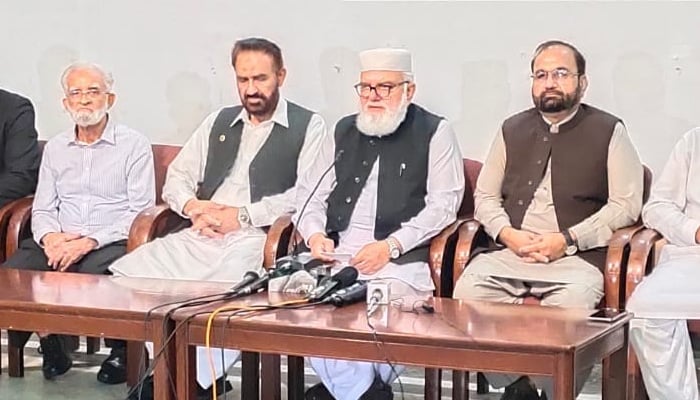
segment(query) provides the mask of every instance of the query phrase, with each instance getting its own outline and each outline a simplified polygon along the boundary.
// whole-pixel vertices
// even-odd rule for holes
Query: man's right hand
[[[312,257],[319,260],[326,262],[334,262],[334,259],[331,257],[325,256],[321,253],[333,253],[335,246],[333,240],[327,238],[324,234],[320,233],[315,233],[310,237],[308,241],[310,248]]]

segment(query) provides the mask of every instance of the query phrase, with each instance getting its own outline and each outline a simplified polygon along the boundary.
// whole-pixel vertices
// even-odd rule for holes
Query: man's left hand
[[[370,275],[375,273],[385,266],[390,260],[390,255],[389,244],[384,240],[378,241],[365,245],[350,261],[350,265],[354,266],[360,272],[367,275]]]
[[[520,249],[521,253],[525,254],[524,259],[529,262],[551,262],[564,256],[567,245],[563,234],[559,233],[547,233],[541,235],[535,239],[535,243],[525,246]]]
[[[63,254],[58,262],[53,267],[58,271],[63,272],[67,270],[68,268],[81,259],[88,253],[97,247],[97,243],[94,239],[87,237],[82,237],[82,238],[69,241],[65,243],[62,247]]]

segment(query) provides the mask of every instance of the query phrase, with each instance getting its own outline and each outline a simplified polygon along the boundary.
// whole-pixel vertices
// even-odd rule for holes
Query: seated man
[[[643,279],[628,301],[627,309],[636,315],[630,323],[630,340],[637,356],[650,400],[669,400],[674,399],[699,400],[694,356],[686,320],[700,320],[700,295],[696,278],[700,277],[700,208],[696,202],[700,196],[696,192],[700,184],[698,177],[700,170],[700,127],[686,133],[676,145],[661,175],[656,179],[648,202],[644,207],[642,215],[646,225],[660,232],[668,242],[662,249],[658,264],[650,275]]]
[[[37,139],[37,133],[35,127],[35,115],[33,107],[29,100],[16,94],[5,91],[0,89],[0,155],[0,203],[1,207],[13,200],[32,194],[36,188],[40,159],[40,154]]]
[[[299,231],[306,240],[315,258],[332,263],[334,252],[354,254],[349,263],[357,268],[363,280],[382,278],[390,280],[391,297],[430,297],[434,288],[428,264],[428,241],[455,220],[464,190],[463,163],[453,130],[446,121],[412,102],[416,87],[413,79],[410,52],[399,49],[373,49],[360,53],[361,72],[360,81],[355,87],[359,97],[359,113],[342,118],[335,127],[335,139],[328,137],[308,174],[302,179],[297,200],[298,208],[311,196],[305,215],[295,215]],[[308,389],[306,399],[392,399],[390,383],[397,377],[394,366],[373,363],[311,358],[311,364],[323,383]],[[321,174],[335,162],[333,170],[321,181]],[[314,194],[311,190],[320,180],[320,185]]]
[[[187,142],[169,167],[162,197],[174,211],[192,221],[192,227],[160,238],[140,247],[112,265],[110,269],[115,275],[177,279],[239,282],[246,271],[261,267],[266,234],[264,229],[282,215],[294,211],[296,177],[307,169],[316,155],[326,131],[324,120],[317,114],[282,98],[279,90],[286,77],[281,51],[276,44],[262,38],[249,38],[237,41],[231,55],[242,106],[226,107],[208,116]],[[213,382],[238,360],[240,351],[224,350],[225,368],[217,361],[215,378],[210,372],[206,349],[200,348],[198,352],[197,379],[202,397],[206,397]],[[148,379],[140,392],[142,399],[152,398],[152,380]],[[216,361],[222,357],[218,350],[213,350]],[[131,398],[138,398],[135,392]]]
[[[4,264],[13,268],[98,274],[108,273],[108,265],[126,253],[126,241],[131,223],[139,212],[154,205],[155,187],[153,157],[149,141],[144,135],[114,121],[108,111],[114,104],[116,97],[112,91],[113,83],[112,75],[96,64],[75,63],[69,66],[62,75],[61,81],[65,94],[63,105],[75,123],[75,127],[54,137],[46,144],[41,164],[37,189],[33,204],[31,225],[33,237],[22,241],[17,252]],[[45,379],[52,379],[70,369],[72,362],[58,336],[40,332],[43,360],[42,371]],[[105,383],[121,383],[126,380],[125,363],[125,342],[106,339],[106,344],[112,348],[111,354],[103,363],[97,379]],[[16,332],[19,342],[23,344],[30,335]]]
[[[455,286],[454,298],[519,303],[531,296],[538,298],[542,305],[595,308],[603,295],[603,272],[607,244],[613,231],[636,222],[641,209],[643,186],[643,167],[620,118],[580,102],[588,85],[584,57],[573,45],[559,41],[548,41],[537,46],[531,62],[533,107],[505,120],[495,139],[479,177],[475,193],[475,217],[494,241],[489,249],[473,258]],[[540,398],[528,378],[523,378],[507,388],[502,399],[523,399]],[[488,379],[493,386],[502,387],[518,378],[491,374]],[[540,387],[551,395],[551,379],[540,379]],[[578,378],[579,390],[588,375]]]

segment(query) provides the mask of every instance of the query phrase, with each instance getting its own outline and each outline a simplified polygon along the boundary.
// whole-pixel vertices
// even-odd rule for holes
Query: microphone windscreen
[[[342,269],[337,273],[331,277],[331,280],[337,281],[339,283],[338,287],[341,288],[346,287],[352,284],[356,281],[359,274],[357,269],[353,267],[349,266]]]

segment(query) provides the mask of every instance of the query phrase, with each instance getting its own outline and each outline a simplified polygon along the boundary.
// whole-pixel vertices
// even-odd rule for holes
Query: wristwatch
[[[395,238],[391,237],[387,237],[386,241],[389,246],[390,256],[391,260],[396,259],[401,255],[401,251],[400,246],[398,242]]]
[[[245,207],[241,207],[238,211],[238,218],[237,216],[238,221],[241,226],[242,227],[246,227],[251,225],[251,219],[249,214],[246,208]]]
[[[573,238],[570,233],[568,229],[564,229],[560,231],[564,238],[567,246],[564,252],[566,256],[571,256],[577,253],[578,249],[576,241]]]

